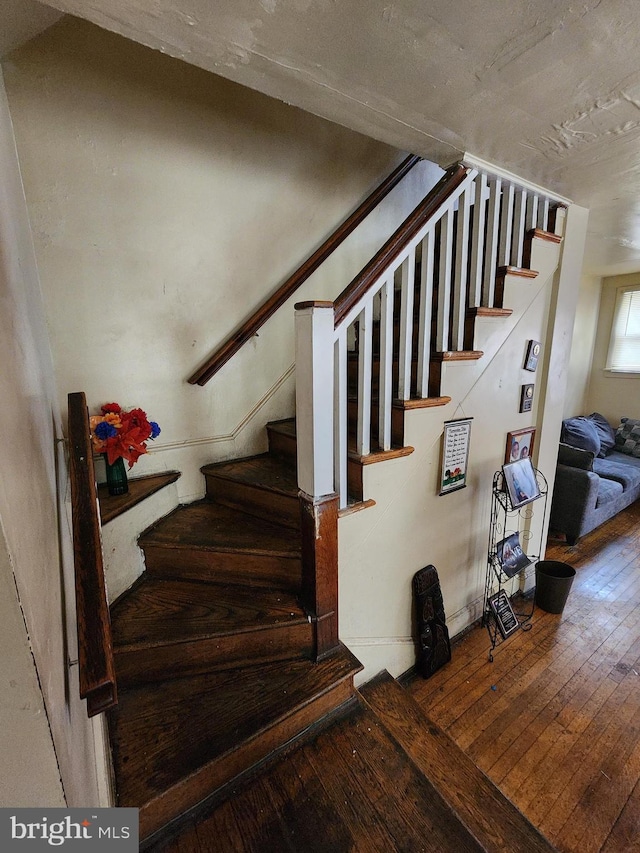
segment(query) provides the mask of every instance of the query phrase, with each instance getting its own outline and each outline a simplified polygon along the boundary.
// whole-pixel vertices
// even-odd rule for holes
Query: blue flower
[[[117,435],[117,429],[111,424],[105,421],[101,421],[95,428],[95,434],[99,439],[103,441],[108,439]]]
[[[151,431],[151,439],[154,439],[160,434],[161,430],[159,426],[156,422],[151,421],[150,423]]]

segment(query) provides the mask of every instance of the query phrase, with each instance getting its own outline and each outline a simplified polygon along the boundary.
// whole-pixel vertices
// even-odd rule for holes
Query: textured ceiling
[[[640,268],[640,209],[636,204],[640,183],[640,5],[637,0],[487,0],[484,4],[464,0],[147,0],[55,0],[50,5],[384,141],[446,164],[468,151],[592,208],[589,262],[594,270],[609,272]]]

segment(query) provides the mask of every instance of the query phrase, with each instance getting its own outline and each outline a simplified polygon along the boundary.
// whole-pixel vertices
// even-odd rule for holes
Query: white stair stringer
[[[364,497],[375,500],[375,506],[340,519],[339,541],[341,638],[366,666],[361,678],[369,678],[383,665],[398,675],[415,663],[415,642],[411,634],[413,611],[411,580],[415,571],[432,563],[439,571],[450,635],[455,635],[473,622],[480,610],[483,591],[492,475],[503,461],[507,431],[536,424],[537,398],[530,413],[519,413],[519,386],[542,381],[542,366],[535,374],[523,370],[527,339],[544,340],[554,277],[560,257],[560,245],[535,239],[530,266],[540,272],[536,279],[506,276],[504,306],[513,310],[511,317],[478,317],[474,347],[485,354],[476,362],[444,362],[442,393],[453,398],[447,406],[406,411],[404,444],[416,448],[412,455],[365,467],[363,474]],[[472,417],[467,488],[439,497],[442,432],[444,421],[460,417]],[[364,566],[368,580],[367,600],[386,603],[372,614],[362,607],[362,581]],[[362,568],[355,573],[348,569],[355,564]]]

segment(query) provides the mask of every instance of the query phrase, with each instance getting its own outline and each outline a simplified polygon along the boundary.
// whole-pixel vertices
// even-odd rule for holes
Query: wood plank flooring
[[[474,629],[454,646],[452,663],[427,680],[413,676],[405,685],[427,715],[441,726],[539,830],[563,853],[626,853],[640,850],[640,502],[584,538],[573,548],[550,537],[545,558],[568,562],[578,571],[563,615],[550,615],[536,608],[530,632],[519,631],[496,649],[493,663],[488,662],[489,638],[484,628]]]

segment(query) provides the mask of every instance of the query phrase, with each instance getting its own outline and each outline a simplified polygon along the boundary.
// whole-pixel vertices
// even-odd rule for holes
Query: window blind
[[[640,372],[640,286],[636,287],[619,289],[617,296],[606,368],[613,371]]]

